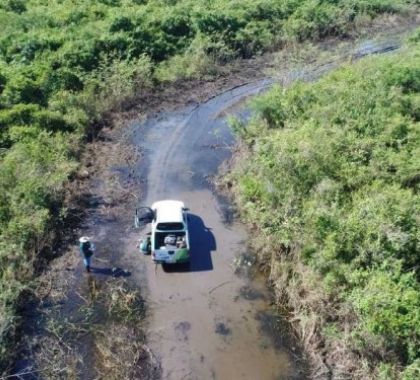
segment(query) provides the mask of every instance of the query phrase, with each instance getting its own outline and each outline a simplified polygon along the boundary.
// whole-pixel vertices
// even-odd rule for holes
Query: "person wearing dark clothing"
[[[79,246],[80,252],[83,257],[83,260],[86,271],[89,272],[91,271],[91,258],[93,254],[94,250],[94,246],[93,245],[88,237],[81,237],[79,240],[80,244]]]

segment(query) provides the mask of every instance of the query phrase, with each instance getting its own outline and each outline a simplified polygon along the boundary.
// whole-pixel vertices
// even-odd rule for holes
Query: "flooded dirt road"
[[[151,119],[143,125],[134,125],[136,143],[144,150],[147,169],[144,175],[147,180],[145,205],[164,199],[180,199],[190,208],[189,222],[191,245],[191,262],[189,266],[156,267],[149,256],[141,256],[137,263],[144,267],[139,273],[145,274],[148,292],[146,298],[151,316],[149,328],[149,344],[161,361],[163,379],[279,379],[292,378],[297,372],[290,355],[280,342],[282,335],[287,337],[287,332],[277,331],[278,339],[274,336],[275,330],[266,326],[275,320],[268,308],[268,296],[262,283],[250,283],[247,276],[235,274],[246,252],[246,234],[241,225],[227,222],[229,218],[222,202],[218,202],[212,190],[211,179],[217,172],[218,166],[230,156],[233,139],[225,118],[220,115],[239,101],[263,89],[268,82],[262,81],[226,92],[201,105]]]

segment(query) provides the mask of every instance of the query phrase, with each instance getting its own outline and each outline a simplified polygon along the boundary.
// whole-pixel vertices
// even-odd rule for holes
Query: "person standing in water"
[[[80,252],[83,257],[83,260],[86,271],[89,272],[91,271],[91,258],[94,252],[94,246],[91,242],[89,237],[84,236],[79,239],[80,244],[79,246]]]

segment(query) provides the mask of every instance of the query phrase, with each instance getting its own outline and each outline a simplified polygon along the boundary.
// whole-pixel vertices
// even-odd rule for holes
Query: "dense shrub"
[[[17,13],[21,13],[26,11],[26,7],[25,0],[6,0],[2,6],[5,10]]]
[[[290,283],[282,283],[277,286],[303,298],[301,304],[304,310],[312,300],[305,298],[306,290],[294,289],[306,283],[309,272],[317,279],[311,292],[319,288],[319,297],[327,305],[335,305],[324,316],[318,302],[311,305],[312,312],[319,315],[321,324],[332,320],[342,329],[336,332],[337,339],[346,339],[348,348],[369,360],[378,378],[414,379],[420,356],[420,259],[418,251],[420,200],[418,196],[420,129],[418,114],[420,45],[416,44],[393,56],[367,59],[353,66],[344,67],[313,84],[297,83],[286,89],[277,87],[254,101],[257,117],[248,124],[234,123],[235,129],[249,146],[253,159],[247,162],[236,175],[237,190],[244,214],[269,242],[276,242],[273,257],[280,257],[282,265],[291,261]],[[276,268],[276,259],[271,259],[272,268]],[[289,301],[299,308],[299,301]],[[281,251],[281,256],[276,256],[276,249]]]

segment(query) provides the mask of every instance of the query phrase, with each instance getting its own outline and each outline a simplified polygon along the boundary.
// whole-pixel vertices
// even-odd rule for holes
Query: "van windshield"
[[[179,222],[171,222],[169,223],[158,223],[156,227],[158,230],[165,231],[170,231],[183,230],[184,228],[184,227],[183,223]]]

